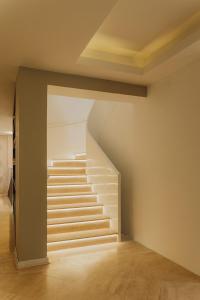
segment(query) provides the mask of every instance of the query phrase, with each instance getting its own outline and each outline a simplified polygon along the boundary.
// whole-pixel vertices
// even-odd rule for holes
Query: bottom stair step
[[[67,249],[79,247],[90,246],[102,244],[109,243],[117,242],[118,238],[117,234],[113,234],[104,235],[92,237],[83,238],[71,240],[64,241],[48,242],[47,245],[47,250],[50,251],[64,250]]]
[[[78,231],[93,230],[104,229],[108,229],[110,225],[110,223],[109,219],[105,219],[103,220],[96,220],[81,222],[76,222],[60,224],[48,225],[47,230],[48,234],[58,234],[74,232]]]
[[[108,235],[116,233],[109,229],[98,229],[96,230],[90,230],[71,232],[64,233],[48,234],[47,237],[47,242],[54,242],[70,240],[83,239],[93,237],[103,236]]]

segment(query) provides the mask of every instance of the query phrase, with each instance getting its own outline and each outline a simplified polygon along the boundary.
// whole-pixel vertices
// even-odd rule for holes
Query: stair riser
[[[89,222],[85,223],[83,222],[71,224],[67,224],[63,226],[49,226],[48,229],[48,234],[64,233],[71,232],[87,230],[105,229],[108,229],[110,224],[108,220],[104,220],[106,221]]]
[[[52,188],[48,187],[47,190],[47,194],[50,195],[63,194],[61,195],[71,193],[77,194],[86,193],[91,193],[92,191],[91,187],[63,187],[65,188],[61,187],[56,187]]]
[[[90,246],[98,245],[103,244],[117,242],[117,236],[113,236],[109,237],[109,236],[104,238],[98,239],[88,239],[90,240],[85,239],[81,240],[77,240],[55,244],[53,243],[49,243],[47,247],[48,251],[53,251],[62,250],[79,247]]]
[[[93,184],[93,188],[96,193],[101,194],[117,193],[118,191],[118,185],[114,183],[115,184],[111,183],[113,184]]]
[[[79,161],[73,160],[75,161],[65,162],[58,162],[60,161],[53,162],[53,166],[56,167],[86,167],[86,162]]]
[[[86,174],[86,170],[84,169],[67,169],[69,170],[63,169],[64,170],[60,169],[56,169],[57,168],[53,169],[48,169],[48,175],[67,175],[65,176],[70,175],[84,175]]]
[[[48,178],[48,185],[57,185],[61,184],[59,185],[66,184],[82,184],[87,183],[87,179],[86,177],[84,178],[75,177],[73,178]]]
[[[87,209],[81,210],[83,209],[76,209],[63,212],[54,212],[48,211],[48,218],[61,218],[77,216],[93,215],[98,214],[103,214],[103,208],[101,207],[97,208]]]
[[[93,168],[88,167],[86,170],[87,175],[113,175],[113,174],[112,170],[104,168],[92,167]]]
[[[117,183],[118,181],[118,180],[117,176],[109,175],[88,175],[88,183],[99,184]]]
[[[55,205],[47,205],[47,206],[49,210],[54,209],[54,210],[57,209],[61,209],[74,208],[89,207],[99,205],[99,203],[95,202],[91,202],[93,203],[82,203],[76,204],[58,205],[59,204]]]
[[[62,205],[79,204],[83,204],[83,203],[87,204],[97,202],[97,198],[96,197],[80,198],[82,197],[78,198],[79,197],[75,198],[63,199],[59,199],[59,196],[58,198],[54,200],[49,200],[49,198],[47,202],[49,206],[50,205]]]
[[[106,220],[110,222],[110,218],[103,216],[105,215],[99,214],[101,215],[91,215],[85,216],[79,217],[81,216],[69,218],[58,218],[56,219],[52,218],[48,218],[47,223],[49,225],[66,224],[81,222],[88,222],[101,220]]]

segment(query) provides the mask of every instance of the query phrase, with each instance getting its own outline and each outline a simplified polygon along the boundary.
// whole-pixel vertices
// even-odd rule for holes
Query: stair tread
[[[53,182],[53,183],[48,182],[47,188],[48,187],[53,187],[51,186],[58,187],[59,187],[63,185],[63,182],[61,183],[58,182],[58,183]],[[78,185],[76,184],[80,185],[84,185],[88,182],[73,182],[75,183],[71,182],[70,181],[69,185],[74,186]],[[67,185],[68,185],[68,183],[64,183]]]
[[[77,159],[76,159],[70,158],[72,159],[53,159],[52,162],[77,162]],[[79,159],[78,162],[87,162],[87,159]]]
[[[61,212],[65,211],[67,212],[69,210],[77,210],[81,209],[80,210],[84,208],[85,210],[85,208],[96,207],[101,207],[104,205],[101,203],[99,203],[95,205],[82,206],[80,207],[73,207],[63,208],[47,209],[48,212],[53,212],[51,211],[57,212]]]
[[[86,179],[87,177],[87,175],[82,175],[76,174],[74,175],[50,175],[49,174],[48,179],[78,179],[76,178],[81,179],[79,178],[83,179]]]
[[[47,200],[57,200],[55,199],[59,198],[59,200],[64,199],[62,200],[67,199],[65,200],[69,199],[84,198],[92,198],[97,197],[97,193],[92,193],[94,192],[90,193],[89,193],[81,195],[72,195],[56,196],[49,196],[48,195]]]
[[[56,197],[63,196],[74,196],[89,195],[97,195],[97,193],[92,193],[94,192],[89,193],[88,191],[86,192],[81,191],[79,192],[74,192],[76,193],[67,192],[69,193],[65,192],[61,193],[57,192],[51,194],[47,194],[48,197],[51,197],[51,195],[55,197],[58,196]]]
[[[105,218],[98,219],[92,220],[82,221],[78,220],[75,222],[67,222],[63,223],[49,224],[46,226],[50,229],[51,228],[58,228],[67,227],[72,225],[74,226],[78,225],[93,224],[97,224],[101,223],[108,222],[108,220],[111,218],[107,217]],[[90,228],[89,230],[91,230]],[[80,231],[79,229],[78,231]]]
[[[72,187],[73,188],[78,187],[76,188],[81,187],[81,189],[84,185],[86,187],[90,187],[93,185],[89,183],[78,184],[80,183],[71,184],[71,183],[69,184],[63,184],[59,185],[59,188],[68,188]],[[51,185],[50,188],[58,187],[57,186],[57,185]],[[48,185],[47,186],[48,188]]]
[[[82,175],[76,174],[78,175],[49,175],[49,177],[85,177],[88,175]],[[48,167],[51,168],[53,167]],[[53,168],[55,168],[54,166]],[[58,168],[57,166],[56,168]]]
[[[48,234],[47,241],[48,239],[48,243],[53,242],[59,241],[74,240],[87,238],[94,237],[105,236],[109,235],[116,234],[116,232],[110,229],[98,229],[94,230],[78,231],[73,232],[65,233]]]
[[[47,193],[48,196],[54,195],[54,196],[58,195],[62,196],[67,195],[65,196],[70,195],[79,195],[84,194],[82,195],[91,194],[95,194],[95,193],[87,189],[86,190],[84,189],[80,189],[82,190],[75,191],[72,189],[67,190],[65,189],[61,190],[57,189],[59,190],[52,189],[54,190],[48,190]]]
[[[97,202],[88,202],[84,203],[78,203],[62,204],[48,204],[48,210],[55,209],[74,208],[91,207],[97,206],[101,206],[104,204]]]
[[[47,223],[49,224],[47,225],[60,224],[70,223],[83,222],[92,221],[101,220],[110,219],[110,217],[105,215],[89,215],[87,216],[72,217],[58,218],[48,218]]]

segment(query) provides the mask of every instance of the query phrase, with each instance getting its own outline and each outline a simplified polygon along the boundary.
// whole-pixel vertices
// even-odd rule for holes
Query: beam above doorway
[[[147,97],[148,87],[144,85],[134,84],[128,83],[109,80],[105,79],[95,78],[78,75],[70,74],[63,74],[54,72],[32,69],[24,67],[20,67],[19,74],[24,72],[31,73],[40,77],[42,81],[45,81],[47,85],[55,86],[60,87],[64,87],[92,92],[93,91],[111,94],[129,96],[143,97],[143,98]]]

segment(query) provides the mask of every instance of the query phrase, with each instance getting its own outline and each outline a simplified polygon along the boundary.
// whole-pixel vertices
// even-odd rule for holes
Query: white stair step
[[[76,160],[83,160],[87,158],[87,154],[85,153],[78,153],[80,154],[76,154],[75,157]]]
[[[69,176],[59,176],[53,175],[48,177],[48,185],[55,185],[72,184],[83,184],[87,183],[87,176],[83,175],[82,176],[78,175],[74,176],[67,175]]]
[[[88,238],[93,237],[109,235],[114,233],[112,230],[108,229],[99,229],[95,230],[79,231],[66,233],[52,234],[48,234],[47,239],[48,243],[51,242],[62,241],[71,240]]]
[[[78,196],[76,197],[80,196],[82,197],[83,196],[92,195],[90,196],[95,195],[93,196],[97,195],[96,192],[77,192],[73,193],[64,193],[48,194],[48,198],[51,197],[60,197],[64,196],[62,197],[69,196]]]
[[[110,168],[107,168],[99,166],[88,166],[86,169],[86,174],[89,175],[114,175],[113,172],[114,171]]]
[[[48,204],[48,208],[49,210],[54,209],[58,209],[73,208],[89,207],[92,207],[102,205],[102,203],[96,202],[91,202],[87,203],[88,202],[84,203],[80,203],[66,204],[53,204],[55,205]]]
[[[86,173],[86,168],[72,167],[68,168],[64,167],[48,167],[48,175],[85,175]]]
[[[118,177],[117,175],[105,174],[103,175],[88,175],[87,177],[88,183],[99,184],[116,183],[118,182]]]
[[[101,214],[99,215],[90,215],[74,217],[60,218],[48,218],[47,223],[48,225],[53,224],[57,224],[72,223],[90,221],[99,220],[110,219],[110,217]]]
[[[97,195],[93,193],[90,194],[82,195],[63,196],[53,196],[47,197],[48,204],[52,205],[57,204],[75,204],[96,202],[97,200]]]
[[[75,184],[73,185],[51,185],[47,187],[47,194],[50,195],[58,195],[73,194],[90,193],[92,192],[92,185],[88,184],[83,184],[81,185]]]
[[[105,235],[93,237],[91,237],[80,239],[64,241],[52,242],[48,242],[47,245],[47,249],[49,252],[52,251],[66,250],[67,249],[79,247],[90,246],[98,245],[103,244],[117,242],[118,238],[118,235],[116,234],[108,234],[110,235]]]
[[[99,206],[87,207],[76,208],[58,209],[53,209],[47,210],[48,219],[49,218],[61,218],[70,217],[81,216],[92,215],[96,215],[103,214],[103,206],[101,205],[97,205]]]
[[[102,194],[111,193],[117,193],[118,191],[118,183],[96,183],[94,184],[93,185],[93,189],[96,193],[100,194],[104,193]]]
[[[89,230],[108,229],[110,225],[110,220],[108,219],[102,219],[98,220],[93,220],[87,221],[75,222],[69,223],[48,225],[47,228],[48,235],[54,234],[58,234],[74,232],[78,232],[88,230]]]
[[[67,159],[69,160],[54,160],[52,161],[52,165],[55,167],[86,167],[87,163],[87,161],[86,160],[78,159],[80,160],[73,159],[75,160],[71,160]]]

